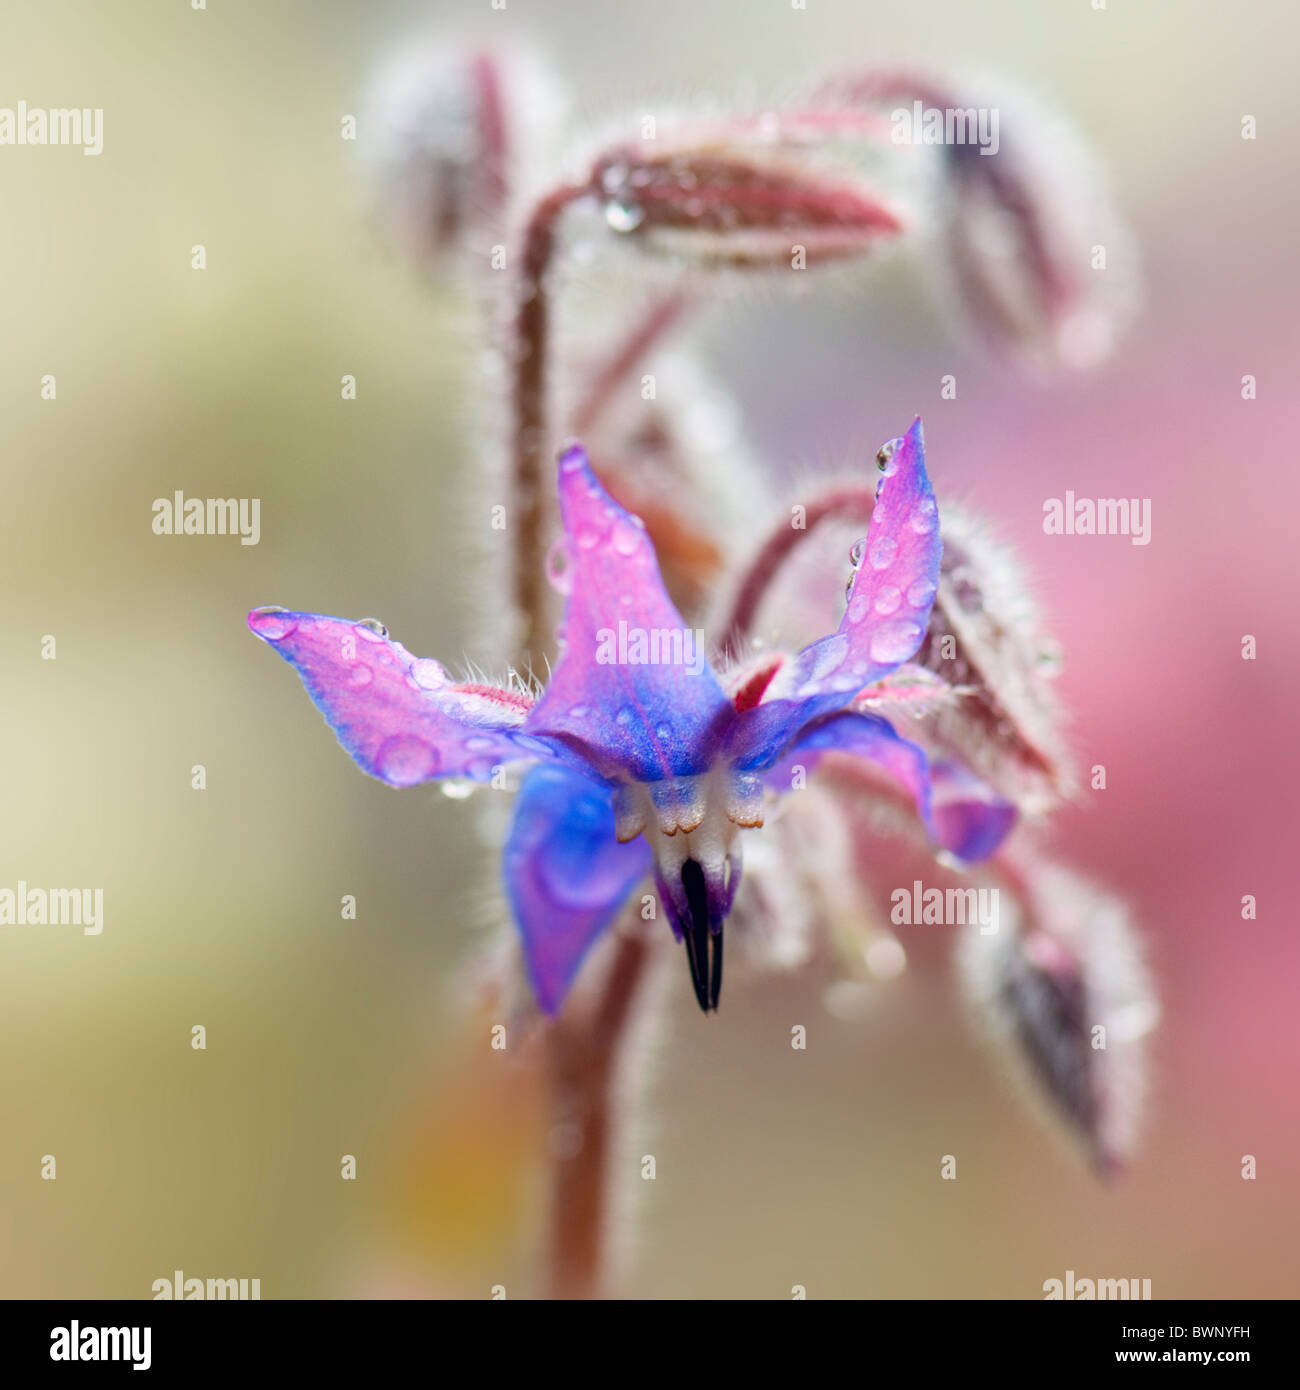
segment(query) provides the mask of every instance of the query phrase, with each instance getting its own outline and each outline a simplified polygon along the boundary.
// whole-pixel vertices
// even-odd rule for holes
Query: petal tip
[[[565,443],[558,455],[557,461],[559,472],[562,476],[590,470],[590,462],[587,452],[580,441],[573,439]]]
[[[247,625],[254,635],[269,643],[278,642],[294,631],[298,624],[298,615],[275,604],[252,609],[247,616]]]

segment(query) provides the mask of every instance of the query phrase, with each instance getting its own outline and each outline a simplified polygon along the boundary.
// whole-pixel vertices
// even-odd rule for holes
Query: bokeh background
[[[660,1175],[645,1191],[624,1290],[645,1296],[835,1296],[1040,1297],[1044,1279],[1078,1274],[1150,1277],[1156,1297],[1300,1294],[1300,1031],[1296,1023],[1294,695],[1297,371],[1294,268],[1300,213],[1291,137],[1298,16],[1286,3],[1135,0],[979,3],[748,0],[425,4],[212,0],[205,12],[160,0],[114,5],[47,0],[6,11],[0,102],[104,107],[105,151],[0,148],[3,654],[0,882],[104,887],[106,929],[0,928],[0,1208],[5,1296],[142,1296],[171,1271],[261,1278],[263,1297],[528,1292],[540,1227],[537,1096],[496,1078],[455,994],[484,929],[482,888],[492,864],[464,807],[425,789],[397,794],[355,772],[285,669],[244,630],[244,612],[261,602],[383,618],[411,649],[455,661],[477,648],[463,502],[472,421],[490,413],[466,290],[417,272],[377,235],[341,125],[384,62],[430,28],[535,41],[593,123],[652,101],[777,94],[827,66],[900,57],[1011,80],[1069,117],[1093,144],[1144,254],[1147,297],[1133,329],[1109,363],[1086,375],[1031,383],[956,338],[907,281],[886,275],[862,294],[730,306],[710,341],[751,436],[774,459],[843,460],[924,412],[935,476],[979,505],[1028,559],[1068,661],[1061,682],[1081,763],[1105,763],[1110,784],[1058,818],[1054,847],[1133,903],[1164,999],[1146,1142],[1126,1181],[1103,1189],[1035,1122],[965,1027],[946,971],[911,969],[852,1024],[821,1010],[819,981],[781,978],[730,994],[718,1020],[702,1021],[681,978],[659,1043],[652,1144]],[[1041,501],[1064,492],[1152,497],[1152,544],[1043,537]],[[194,496],[260,496],[262,542],[154,536],[150,504],[179,488]],[[791,1052],[789,1017],[815,1019],[815,1046]],[[960,1155],[959,1181],[937,1181],[938,1154]],[[959,400],[937,399],[946,372],[959,376]],[[339,400],[342,373],[357,375],[359,400]],[[1241,894],[1258,895],[1258,921],[1240,920]],[[341,895],[357,896],[358,921],[340,920]],[[342,1154],[357,1155],[357,1181],[339,1179]]]

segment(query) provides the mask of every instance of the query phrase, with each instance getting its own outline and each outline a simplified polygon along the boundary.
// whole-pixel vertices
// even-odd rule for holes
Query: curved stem
[[[512,597],[520,620],[518,667],[529,671],[540,661],[546,641],[545,518],[544,458],[548,447],[548,417],[550,306],[546,275],[553,257],[557,222],[568,206],[592,191],[589,183],[561,185],[536,203],[523,232],[516,307],[510,337],[511,391],[510,482],[516,543],[513,549]]]
[[[858,520],[865,523],[870,519],[875,499],[875,489],[854,485],[832,490],[805,506],[804,527],[796,528],[787,521],[778,525],[762,545],[745,571],[723,628],[721,647],[724,657],[734,658],[749,635],[757,611],[768,589],[787,558],[824,521],[830,519]]]
[[[574,411],[572,417],[573,432],[580,436],[588,432],[606,408],[620,383],[670,327],[675,324],[686,307],[687,301],[684,293],[676,292],[667,295],[655,303],[627,337]]]

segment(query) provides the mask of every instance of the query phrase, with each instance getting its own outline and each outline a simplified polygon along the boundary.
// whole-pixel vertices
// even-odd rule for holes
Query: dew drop
[[[928,496],[920,499],[910,519],[911,528],[919,534],[925,535],[933,532],[937,524],[937,505],[934,498]]]
[[[476,752],[482,752],[492,750],[495,746],[495,742],[492,738],[482,735],[472,735],[464,740],[464,747],[467,751]]]
[[[370,684],[373,679],[373,674],[369,666],[361,662],[357,662],[351,666],[348,677],[349,683],[353,688],[362,688]]]
[[[439,663],[431,658],[417,659],[410,668],[410,675],[421,689],[433,691],[440,689],[448,683],[447,673]]]
[[[929,581],[921,580],[910,586],[907,592],[907,602],[914,608],[925,608],[931,604],[936,594],[936,586]]]
[[[422,739],[409,734],[398,734],[389,738],[381,745],[376,758],[376,768],[383,780],[398,786],[408,786],[423,781],[436,771],[439,760],[436,751]]]
[[[593,550],[600,544],[601,536],[597,530],[591,527],[584,527],[578,532],[577,541],[578,547],[585,552]]]
[[[899,589],[890,584],[881,588],[875,598],[874,609],[879,615],[888,615],[897,611],[902,601],[902,595]]]
[[[856,569],[861,563],[865,549],[865,539],[859,539],[854,542],[849,551],[849,559],[852,566]]]
[[[608,194],[615,194],[625,186],[628,181],[629,170],[626,164],[621,162],[615,162],[606,166],[601,173],[601,184],[604,191]]]
[[[360,636],[369,641],[376,642],[385,640],[388,636],[388,630],[382,622],[373,618],[365,618],[354,624],[354,630]]]
[[[631,557],[640,549],[642,542],[642,531],[631,521],[620,518],[615,524],[612,535],[613,548],[619,554],[625,557]]]
[[[254,610],[250,615],[250,626],[257,635],[268,641],[279,641],[294,631],[298,625],[296,619],[287,609],[277,605],[268,605]]]
[[[639,204],[627,197],[613,198],[606,202],[604,209],[605,220],[610,229],[621,234],[627,234],[636,230],[644,221],[645,211]]]
[[[888,568],[893,562],[896,556],[898,548],[897,540],[889,536],[878,536],[871,544],[868,557],[871,567],[878,571]]]
[[[636,722],[636,712],[631,705],[624,705],[617,712],[615,717],[618,724],[623,727],[629,727]]]
[[[1037,670],[1046,678],[1053,679],[1060,675],[1064,668],[1064,652],[1062,647],[1055,639],[1043,638],[1040,642],[1036,658]]]
[[[866,616],[869,609],[869,600],[864,594],[850,602],[847,612],[848,620],[855,624],[860,623]]]
[[[886,624],[871,635],[870,654],[873,660],[883,663],[895,663],[904,661],[914,653],[923,635],[923,630],[918,623],[908,620],[902,620]]]
[[[561,538],[554,542],[548,552],[546,562],[547,576],[553,588],[558,592],[566,595],[571,592],[573,580],[569,554],[565,541]]]
[[[444,796],[453,800],[464,800],[470,797],[475,789],[475,783],[467,779],[458,779],[442,781],[440,789]]]

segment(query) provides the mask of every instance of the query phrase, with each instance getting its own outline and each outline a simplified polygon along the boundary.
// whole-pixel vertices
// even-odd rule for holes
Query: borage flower
[[[560,454],[558,481],[564,536],[552,557],[552,579],[566,596],[559,662],[537,700],[512,689],[452,682],[437,661],[416,659],[377,625],[278,609],[254,609],[248,624],[298,671],[310,696],[361,769],[394,787],[450,778],[485,782],[507,764],[532,763],[522,781],[503,857],[503,874],[536,997],[546,1013],[557,1012],[586,952],[650,869],[674,934],[685,946],[700,1008],[716,1008],[721,988],[723,929],[741,878],[739,830],[762,825],[764,795],[787,791],[828,753],[850,754],[876,764],[907,790],[936,845],[963,862],[989,856],[1009,830],[1015,810],[956,765],[935,763],[881,717],[853,707],[858,696],[914,656],[924,639],[938,584],[942,544],[919,418],[905,437],[887,443],[876,456],[883,475],[842,620],[834,632],[793,655],[767,654],[731,673],[724,688],[667,594],[643,523],[609,497],[576,443]]]

